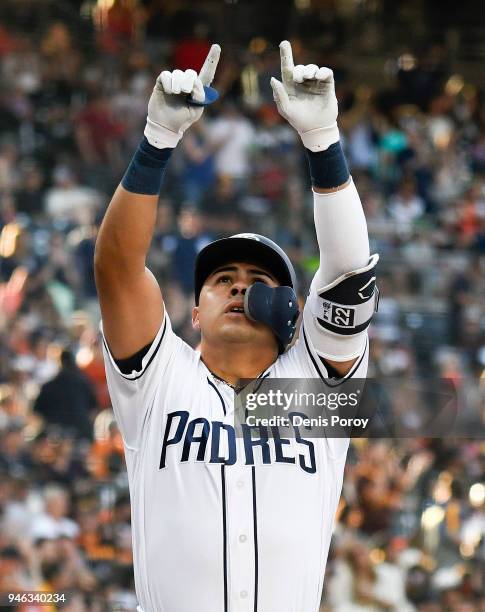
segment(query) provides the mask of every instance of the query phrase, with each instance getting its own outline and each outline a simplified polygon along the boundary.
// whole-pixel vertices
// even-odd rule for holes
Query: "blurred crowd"
[[[73,612],[134,609],[129,499],[122,444],[107,394],[98,328],[99,314],[93,271],[94,244],[103,213],[142,135],[148,97],[161,68],[200,68],[215,27],[209,21],[165,15],[160,3],[118,1],[86,5],[93,11],[79,23],[45,16],[37,25],[34,12],[0,10],[0,591],[46,590],[70,593],[70,601],[59,608]],[[411,48],[383,56],[381,77],[376,83],[352,71],[351,57],[339,52],[339,19],[316,13],[309,38],[292,37],[297,63],[329,64],[335,71],[342,139],[367,218],[373,252],[379,252],[380,304],[372,329],[370,376],[386,378],[445,378],[452,381],[459,398],[459,409],[472,414],[476,429],[468,439],[358,440],[352,441],[321,607],[329,612],[375,611],[485,611],[485,466],[483,385],[485,364],[485,108],[482,90],[454,72],[446,45],[432,44],[416,53]],[[298,138],[276,112],[269,85],[270,76],[279,76],[279,54],[275,43],[258,37],[224,48],[216,83],[222,97],[186,135],[171,160],[160,199],[156,231],[148,263],[160,283],[175,330],[194,346],[199,342],[190,325],[193,262],[198,251],[211,239],[244,230],[271,235],[288,253],[298,269],[303,297],[317,265],[311,192],[305,159]]]

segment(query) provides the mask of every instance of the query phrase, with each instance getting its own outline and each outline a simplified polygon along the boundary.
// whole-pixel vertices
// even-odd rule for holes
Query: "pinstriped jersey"
[[[167,315],[143,362],[142,369],[129,375],[121,374],[104,341],[104,354],[108,384],[114,410],[124,441],[131,500],[135,584],[140,609],[146,612],[318,612],[325,568],[336,510],[341,490],[348,439],[305,438],[301,435],[288,440],[283,450],[270,443],[269,449],[245,444],[242,438],[234,436],[234,390],[212,374],[195,351],[174,333]],[[265,371],[264,378],[329,378],[304,328],[297,342]],[[368,344],[366,339],[365,348],[347,377],[364,378],[367,372]]]

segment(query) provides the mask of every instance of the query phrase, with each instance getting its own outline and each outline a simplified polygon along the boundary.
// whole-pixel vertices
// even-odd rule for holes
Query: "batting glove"
[[[271,83],[276,104],[279,112],[298,132],[305,147],[315,152],[324,150],[339,140],[339,131],[337,125],[338,107],[332,69],[325,67],[319,67],[314,64],[294,66],[291,44],[287,41],[282,41],[280,47],[282,83],[273,77]]]
[[[173,148],[177,145],[186,129],[201,117],[204,107],[190,104],[190,100],[197,103],[203,103],[205,97],[204,86],[209,86],[214,77],[221,51],[220,45],[213,44],[198,75],[194,70],[185,70],[163,71],[158,77],[149,101],[147,121],[144,133],[150,144],[158,148]]]

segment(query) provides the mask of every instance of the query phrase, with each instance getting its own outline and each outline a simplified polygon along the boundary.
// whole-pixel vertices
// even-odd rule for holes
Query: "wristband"
[[[121,182],[122,186],[129,192],[146,195],[157,195],[160,193],[161,185],[166,167],[173,150],[172,148],[168,148],[160,149],[153,146],[149,143],[146,137],[143,138],[126,171]]]
[[[336,142],[323,151],[315,152],[305,149],[310,171],[312,185],[319,188],[330,189],[337,187],[346,183],[350,175],[346,159],[343,152],[340,142]]]

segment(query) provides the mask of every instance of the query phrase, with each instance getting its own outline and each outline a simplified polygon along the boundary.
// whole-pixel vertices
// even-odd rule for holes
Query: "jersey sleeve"
[[[103,342],[103,352],[107,382],[113,409],[126,447],[131,450],[138,450],[140,443],[142,428],[152,406],[156,392],[181,351],[183,341],[173,332],[168,314],[165,310],[163,322],[148,351],[143,358],[141,367],[138,371],[134,370],[129,374],[121,372],[109,348],[103,332],[102,321],[100,326]]]

